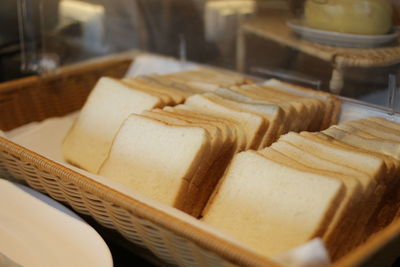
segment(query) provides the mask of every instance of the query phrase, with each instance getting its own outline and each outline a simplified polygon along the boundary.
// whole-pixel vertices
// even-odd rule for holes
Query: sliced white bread
[[[159,82],[157,82],[157,78],[151,78],[153,77],[157,77],[157,75],[140,75],[142,76],[137,76],[136,75],[135,80],[139,82],[147,85],[153,88],[155,87],[159,90],[171,93],[173,93],[175,97],[176,97],[180,96],[183,100],[181,101],[176,101],[182,103],[185,98],[193,94],[192,92],[179,88],[172,86],[168,86]]]
[[[322,124],[321,130],[326,128],[333,124],[336,124],[340,113],[341,103],[337,98],[330,94],[325,92],[320,91],[316,91],[311,89],[299,86],[274,79],[271,79],[263,83],[265,85],[281,90],[297,95],[307,97],[315,97],[320,99],[325,102],[326,106],[326,113],[324,114],[324,118]]]
[[[344,187],[341,181],[337,179],[309,172],[300,171],[272,161],[253,151],[248,151],[237,154],[234,158],[203,214],[202,221],[212,225],[232,235],[259,253],[271,257],[296,246],[300,245],[318,235],[325,230],[343,196]]]
[[[259,112],[269,120],[269,125],[268,129],[260,143],[259,148],[263,148],[273,143],[279,136],[281,132],[281,128],[284,123],[285,117],[284,111],[277,105],[274,105],[267,101],[258,100],[244,95],[229,89],[219,88],[213,93],[218,95],[222,97],[227,101],[234,101],[238,103],[243,107],[255,112]],[[275,111],[271,115],[271,105]]]
[[[379,158],[385,163],[386,173],[384,176],[379,179],[379,184],[375,193],[376,200],[379,201],[378,206],[372,213],[368,222],[363,224],[361,229],[362,231],[360,237],[354,233],[353,239],[354,243],[346,243],[346,245],[353,245],[354,246],[362,242],[372,234],[380,229],[389,222],[391,221],[390,217],[392,212],[388,212],[389,208],[387,207],[394,207],[398,205],[398,203],[393,202],[392,197],[389,197],[392,191],[394,184],[398,180],[399,174],[399,162],[392,157],[379,153],[371,149],[368,149],[370,143],[370,139],[365,139],[362,143],[362,137],[359,141],[353,139],[351,143],[345,143],[341,141],[337,141],[333,139],[329,139],[324,133],[315,133],[314,134],[306,133],[311,137],[317,140],[324,142],[326,141],[337,146],[356,151]],[[339,252],[337,252],[337,258],[343,255],[350,250],[346,246],[341,246]],[[395,205],[386,203],[388,199],[390,199]],[[331,129],[336,128],[336,125],[329,128]],[[323,132],[327,132],[330,130],[328,129]],[[373,209],[369,210],[369,212]]]
[[[226,99],[218,94],[210,93],[206,93],[202,96],[204,96],[211,100],[221,104],[232,109],[236,111],[246,112],[261,116],[264,120],[263,127],[260,131],[260,137],[256,140],[254,142],[251,148],[259,148],[266,138],[273,138],[269,136],[273,130],[275,133],[277,129],[272,129],[272,131],[269,130],[271,123],[273,128],[277,125],[274,121],[281,111],[278,105],[265,104],[259,103],[260,104],[250,103],[243,103]]]
[[[146,87],[141,84],[137,83],[134,79],[135,78],[124,78],[126,79],[122,79],[121,82],[135,89],[135,90],[139,90],[153,95],[160,98],[163,102],[163,104],[164,106],[169,105],[173,105],[176,103],[175,102],[171,96],[170,95],[170,94],[163,92]]]
[[[236,92],[244,95],[251,98],[255,99],[259,101],[263,101],[265,103],[272,104],[276,104],[283,110],[284,114],[284,118],[285,118],[278,134],[278,136],[282,134],[286,133],[292,129],[298,127],[298,121],[299,120],[293,119],[298,117],[298,113],[297,112],[292,105],[291,105],[287,103],[282,103],[282,101],[261,96],[259,94],[249,91],[242,89],[239,87],[231,87],[232,90]]]
[[[157,84],[161,86],[173,87],[177,90],[179,90],[188,94],[187,96],[189,96],[193,94],[197,94],[202,93],[205,91],[192,87],[188,86],[188,85],[181,82],[178,82],[166,76],[155,74],[149,74],[141,77],[147,81]]]
[[[306,96],[300,97],[291,93],[268,86],[264,85],[247,85],[241,87],[256,87],[257,91],[266,94],[270,94],[274,95],[278,97],[283,100],[289,100],[294,103],[299,102],[304,105],[305,109],[305,115],[301,129],[304,130],[315,131],[320,129],[323,118],[326,111],[326,107],[323,101],[315,97],[308,97]],[[304,125],[308,125],[306,130]]]
[[[285,135],[281,136],[280,141],[289,143],[311,154],[324,159],[356,170],[374,178],[377,184],[377,189],[375,190],[378,197],[382,195],[382,193],[386,186],[385,180],[387,175],[385,162],[383,161],[382,157],[368,153],[365,150],[361,151],[356,148],[337,144],[313,134],[306,132],[299,134],[291,132]],[[342,251],[334,251],[333,257],[338,257],[341,255]]]
[[[343,182],[345,189],[344,196],[338,207],[325,232],[320,234],[331,256],[334,256],[335,249],[344,242],[348,242],[349,237],[347,234],[347,229],[354,224],[360,214],[358,212],[360,209],[360,205],[365,198],[364,192],[361,184],[358,178],[341,172],[323,169],[323,165],[321,168],[316,168],[305,165],[300,159],[295,160],[279,152],[272,148],[266,148],[258,152],[261,154],[271,160],[295,169],[327,176],[338,179]]]
[[[233,142],[235,143],[235,147],[234,151],[238,152],[244,150],[247,142],[245,134],[239,121],[233,119],[226,116],[222,116],[206,110],[200,108],[196,106],[186,105],[187,104],[182,104],[173,107],[176,112],[181,113],[187,113],[193,116],[201,116],[199,117],[207,116],[207,119],[216,121],[228,126],[231,137]]]
[[[360,131],[356,128],[350,127],[347,124],[346,127],[339,127],[335,126],[327,129],[323,133],[341,142],[343,142],[354,147],[360,148],[376,154],[383,158],[387,166],[388,170],[385,180],[386,186],[383,192],[383,197],[373,215],[371,220],[366,227],[364,233],[364,239],[387,225],[394,219],[394,215],[399,208],[399,203],[400,199],[398,186],[400,185],[400,162],[398,156],[398,151],[400,148],[400,144],[389,140],[375,137],[373,139],[369,137],[367,139],[364,135],[360,135]]]
[[[98,82],[90,94],[81,111],[79,116],[63,141],[62,149],[64,157],[67,161],[81,168],[93,173],[97,173],[100,166],[108,155],[113,139],[120,127],[123,121],[132,113],[140,113],[144,110],[162,106],[162,102],[160,98],[140,90],[136,90],[115,79],[103,77]]]
[[[356,128],[351,131],[353,132],[358,131],[370,134],[372,136],[379,138],[385,139],[389,141],[398,142],[400,142],[400,131],[395,130],[391,128],[383,126],[381,126],[378,124],[368,120],[356,120],[354,121],[350,121],[343,124],[340,124]]]
[[[203,68],[199,68],[191,70],[169,74],[164,76],[173,80],[178,83],[182,83],[194,88],[201,90],[205,92],[213,91],[219,88],[224,87],[226,88],[230,86],[239,85],[252,82],[251,80],[239,74],[231,72],[202,67]]]
[[[204,128],[169,124],[143,115],[132,114],[126,120],[115,138],[110,154],[100,169],[99,174],[119,182],[141,193],[154,199],[183,210],[188,213],[193,215],[192,208],[202,193],[197,185],[200,181],[194,181],[193,178],[202,164],[204,157],[210,156],[211,142],[209,134]]]
[[[235,120],[241,125],[246,139],[246,143],[243,149],[249,149],[247,148],[257,147],[265,131],[266,123],[263,117],[251,112],[247,112],[235,109],[224,104],[211,99],[203,95],[194,95],[186,99],[185,104],[194,107],[203,112],[208,113],[214,114],[221,117],[230,119]]]
[[[166,108],[166,110],[156,109],[158,110],[147,111],[143,112],[144,115],[172,124],[178,125],[195,126],[201,127],[207,130],[211,138],[211,147],[209,155],[203,155],[203,160],[199,164],[197,172],[192,175],[193,186],[197,186],[199,191],[198,199],[193,203],[185,201],[179,208],[186,211],[190,209],[190,214],[197,217],[201,212],[216,184],[221,177],[226,166],[233,155],[234,144],[232,143],[233,139],[227,139],[229,136],[223,131],[227,129],[221,125],[210,120],[200,119],[189,115],[176,113],[168,110],[173,108]]]
[[[344,174],[339,177],[351,176],[358,179],[362,187],[364,197],[360,200],[363,206],[369,207],[368,210],[363,210],[359,208],[348,215],[347,214],[345,219],[341,218],[342,224],[342,228],[340,232],[342,238],[339,238],[339,235],[330,242],[331,244],[338,241],[343,244],[336,244],[330,246],[331,255],[335,254],[340,246],[341,247],[345,244],[352,242],[356,237],[360,237],[363,229],[373,213],[378,204],[381,197],[376,195],[377,183],[374,178],[354,169],[323,159],[300,149],[287,142],[276,142],[270,147],[289,157],[307,166],[308,168],[334,172]],[[343,240],[349,237],[351,236],[351,240]],[[333,219],[331,227],[334,227],[334,221]]]
[[[386,127],[391,128],[395,130],[400,131],[400,126],[399,124],[385,119],[380,117],[369,117],[365,119],[376,123],[384,127]]]
[[[280,137],[279,141],[287,142],[314,155],[322,158],[357,170],[373,177],[377,180],[378,184],[385,177],[386,173],[386,167],[384,161],[379,157],[357,151],[356,149],[345,148],[345,146],[340,146],[326,140],[320,139],[315,139],[318,137],[308,132],[297,133],[291,132]]]
[[[196,206],[200,207],[195,212],[201,212],[212,191],[213,191],[217,183],[222,176],[229,162],[236,151],[237,144],[232,131],[229,128],[230,123],[225,120],[217,119],[206,115],[193,112],[172,107],[165,107],[163,112],[167,111],[172,116],[176,116],[182,119],[195,120],[205,127],[208,125],[215,125],[221,131],[222,145],[218,147],[219,151],[216,148],[215,155],[212,159],[211,166],[207,170],[204,178],[198,186],[206,192],[201,195],[203,197],[198,200],[199,205]]]
[[[265,88],[259,85],[245,85],[243,86],[237,87],[240,92],[244,92],[251,93],[256,96],[265,100],[269,100],[275,103],[280,103],[289,104],[293,107],[296,112],[296,116],[291,118],[291,125],[289,130],[298,131],[305,130],[307,129],[312,117],[307,113],[309,112],[305,104],[298,100],[302,98],[297,97],[294,101],[290,94],[280,93],[273,89]],[[315,114],[315,109],[314,111],[310,114]]]

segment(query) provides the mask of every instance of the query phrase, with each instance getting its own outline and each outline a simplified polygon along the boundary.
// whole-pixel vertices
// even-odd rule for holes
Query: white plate
[[[287,24],[294,32],[298,34],[304,39],[309,41],[323,44],[327,45],[347,47],[360,48],[364,48],[379,47],[389,43],[395,41],[398,36],[397,32],[392,33],[383,35],[371,35],[349,34],[329,31],[325,31],[311,28],[303,25],[301,21],[296,20],[292,20],[287,22]]]
[[[60,267],[65,266],[94,266],[109,267],[113,266],[112,257],[108,247],[98,233],[75,214],[57,202],[44,195],[24,186],[12,183],[4,179],[0,179],[0,252],[13,261],[23,266],[38,266],[42,267],[51,266],[56,266]]]

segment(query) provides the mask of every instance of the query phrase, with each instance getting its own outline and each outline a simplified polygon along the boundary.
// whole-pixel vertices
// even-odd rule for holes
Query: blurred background
[[[262,78],[277,77],[321,90],[332,90],[332,78],[336,63],[331,59],[325,59],[317,54],[326,52],[324,46],[311,44],[311,50],[307,50],[300,34],[287,25],[287,21],[303,21],[306,1],[298,0],[46,0],[3,0],[0,12],[0,81],[7,81],[34,74],[53,71],[62,66],[101,56],[134,49],[185,59],[191,61],[243,72]],[[391,31],[372,38],[374,42],[381,41],[383,37],[393,37],[384,43],[374,44],[370,47],[358,47],[358,43],[349,49],[356,52],[387,48],[388,57],[382,64],[348,65],[340,68],[339,73],[340,79],[337,94],[379,105],[388,106],[390,96],[396,98],[395,105],[397,110],[400,102],[396,84],[399,74],[400,53],[397,39],[399,1],[386,0],[391,6]],[[351,3],[353,9],[359,13],[371,12],[382,7],[376,7],[376,2],[386,2],[383,0],[314,0],[315,4],[327,5],[332,4],[338,5],[342,2]],[[392,75],[392,89],[388,91],[389,83],[389,75]],[[285,22],[275,26],[275,17]],[[353,17],[350,13],[346,13],[350,21]],[[309,31],[307,26],[299,29]],[[336,45],[331,39],[329,45]]]

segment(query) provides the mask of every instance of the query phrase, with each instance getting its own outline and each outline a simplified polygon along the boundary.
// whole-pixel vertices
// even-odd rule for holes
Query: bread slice
[[[186,100],[184,104],[195,107],[199,110],[220,116],[223,118],[227,118],[235,120],[242,126],[246,139],[246,143],[245,147],[246,149],[257,146],[265,130],[265,122],[264,118],[256,114],[250,112],[246,112],[234,109],[223,104],[219,102],[214,101],[203,95],[193,95]]]
[[[200,94],[204,92],[203,90],[197,89],[188,85],[178,81],[178,82],[166,76],[164,76],[156,74],[149,74],[151,75],[146,75],[141,77],[147,81],[157,84],[161,86],[173,87],[175,89],[187,94],[187,97],[194,94]]]
[[[170,85],[168,86],[160,82],[158,82],[158,78],[161,78],[162,81],[162,76],[158,76],[154,74],[155,75],[143,75],[137,76],[136,75],[135,80],[139,82],[165,92],[171,93],[176,97],[183,99],[181,100],[177,99],[176,102],[182,103],[187,97],[193,94],[193,93],[178,87],[172,86]]]
[[[199,197],[194,204],[185,201],[179,209],[186,210],[190,210],[192,215],[197,217],[204,207],[209,197],[215,186],[221,177],[226,166],[233,155],[234,147],[232,143],[232,139],[227,140],[227,135],[223,131],[227,129],[209,120],[199,119],[192,116],[176,113],[168,110],[173,108],[167,108],[167,110],[156,109],[156,110],[142,112],[144,115],[172,124],[190,126],[197,126],[206,129],[211,137],[211,147],[209,155],[204,155],[202,160],[198,167],[198,171],[192,176],[193,184],[199,188]]]
[[[239,93],[251,98],[256,99],[259,101],[263,101],[265,103],[272,104],[276,104],[283,110],[285,119],[283,122],[285,122],[280,126],[282,126],[278,135],[284,134],[293,129],[294,130],[298,128],[299,127],[298,122],[295,118],[297,118],[298,114],[296,110],[295,110],[293,106],[287,103],[282,103],[282,101],[276,99],[272,99],[267,97],[263,97],[256,93],[241,89],[240,87],[231,87],[231,89],[238,93]]]
[[[308,97],[315,97],[320,99],[325,102],[327,108],[324,117],[322,124],[321,130],[325,129],[331,125],[336,124],[340,113],[341,103],[339,99],[330,94],[321,91],[317,91],[288,83],[284,82],[274,79],[270,79],[263,84],[277,89],[292,93],[299,96]]]
[[[362,143],[363,148],[372,151],[385,155],[388,155],[400,160],[400,143],[397,141],[393,141],[394,137],[390,140],[377,137],[367,132],[358,129],[348,125],[336,125],[322,132],[332,136],[334,131],[334,138],[348,144],[359,144],[360,147]]]
[[[218,95],[222,97],[228,101],[234,101],[244,108],[246,108],[254,112],[258,112],[264,116],[265,118],[269,120],[269,125],[268,129],[260,143],[259,148],[263,148],[273,143],[279,136],[281,132],[281,128],[284,123],[285,118],[284,117],[285,115],[282,109],[277,105],[270,104],[269,101],[256,100],[258,99],[248,97],[232,90],[223,88],[219,88],[213,93]],[[271,107],[273,107],[273,113],[271,113]]]
[[[298,159],[296,160],[279,152],[272,148],[266,148],[258,152],[269,159],[280,163],[292,168],[300,170],[327,176],[338,179],[343,182],[345,189],[344,196],[328,226],[325,232],[321,234],[325,244],[329,252],[333,257],[337,246],[342,244],[342,242],[348,242],[347,230],[357,219],[358,212],[360,208],[360,205],[365,198],[364,191],[357,177],[351,176],[337,170],[327,170],[322,167],[318,168],[319,167],[308,166]]]
[[[306,242],[324,231],[335,212],[336,207],[343,197],[343,185],[340,180],[312,173],[296,170],[268,159],[253,151],[246,151],[236,155],[204,212],[201,220],[229,233],[261,254],[272,257],[282,252]]]
[[[212,162],[205,175],[206,176],[203,183],[198,185],[208,193],[201,194],[204,196],[204,199],[199,199],[197,203],[202,203],[202,204],[197,211],[201,212],[204,207],[205,203],[208,199],[210,195],[219,180],[222,176],[228,164],[232,158],[236,150],[237,144],[232,132],[229,128],[229,124],[226,124],[225,120],[209,118],[211,117],[206,115],[201,116],[197,113],[172,107],[165,107],[164,110],[170,112],[170,115],[178,116],[183,119],[186,117],[190,119],[194,118],[200,122],[205,124],[205,126],[212,124],[221,130],[222,140],[222,145],[218,148],[220,149],[215,151],[215,157],[212,158]]]
[[[388,127],[382,126],[376,123],[366,120],[356,120],[354,121],[350,121],[343,124],[341,124],[341,126],[345,126],[344,125],[352,127],[352,132],[360,131],[360,132],[369,134],[370,135],[377,138],[380,138],[395,142],[400,142],[400,131],[395,130]]]
[[[321,158],[340,164],[349,168],[353,168],[373,177],[378,181],[384,179],[386,172],[386,167],[383,160],[378,157],[358,151],[355,149],[346,148],[322,139],[315,139],[318,137],[307,132],[303,132],[300,134],[292,132],[280,137],[279,141],[287,142],[301,149]]]
[[[398,157],[399,143],[393,142],[383,139],[375,138],[373,139],[360,136],[358,130],[354,133],[350,131],[351,127],[347,127],[346,130],[336,127],[331,127],[323,132],[325,134],[349,145],[369,151],[378,155],[385,161],[388,171],[384,181],[385,185],[384,189],[382,193],[383,197],[378,205],[378,209],[375,209],[372,219],[365,228],[363,239],[365,239],[373,233],[378,231],[390,223],[395,218],[394,215],[399,208],[400,197],[398,188],[400,184],[400,162],[397,157]]]
[[[186,113],[190,114],[192,116],[197,116],[202,117],[206,116],[208,120],[213,120],[221,123],[227,126],[229,130],[229,134],[232,139],[232,142],[235,143],[235,147],[234,151],[238,152],[244,150],[246,145],[246,136],[244,135],[244,131],[238,121],[226,116],[222,116],[214,113],[210,111],[205,110],[195,106],[185,105],[187,104],[182,104],[173,107],[175,112]]]
[[[214,69],[201,67],[196,69],[174,73],[166,75],[164,76],[175,81],[179,83],[182,83],[194,88],[201,90],[205,92],[213,91],[219,88],[223,87],[227,88],[227,87],[235,85],[239,85],[251,82],[250,79],[246,78],[240,74],[235,73],[226,71],[222,71]]]
[[[385,119],[380,117],[369,117],[364,120],[368,120],[378,124],[384,127],[390,128],[395,130],[400,131],[400,126],[399,124]]]
[[[176,104],[175,100],[171,95],[170,93],[164,92],[160,90],[157,90],[156,87],[150,87],[136,81],[135,78],[125,78],[120,81],[136,89],[137,90],[141,90],[145,92],[149,93],[161,98],[164,103],[164,106],[169,105],[174,105]]]
[[[141,114],[143,114],[158,119],[167,123],[178,125],[194,126],[201,127],[208,131],[211,141],[211,145],[210,156],[209,161],[213,161],[215,157],[219,154],[221,149],[226,143],[225,136],[221,129],[217,126],[209,121],[205,121],[198,118],[184,114],[175,113],[167,108],[162,109],[154,109],[150,111],[146,111]],[[205,157],[202,161],[208,161]]]
[[[269,93],[278,96],[280,95],[282,100],[287,99],[291,101],[303,103],[306,110],[305,112],[305,116],[301,130],[315,131],[320,129],[322,123],[323,117],[326,111],[326,107],[323,101],[315,97],[310,97],[304,96],[299,98],[299,96],[290,93],[282,90],[276,89],[276,88],[264,85],[257,85],[257,89],[260,91]],[[309,125],[305,128],[304,125]]]
[[[295,99],[290,95],[283,92],[279,93],[279,91],[258,85],[245,85],[239,87],[239,90],[243,92],[244,91],[250,93],[263,99],[272,101],[275,103],[283,103],[290,104],[294,108],[296,112],[296,116],[291,119],[292,125],[290,126],[290,130],[297,131],[305,130],[307,129],[312,117],[308,115],[309,110],[305,104],[301,102],[301,98],[298,97]],[[312,110],[311,114],[315,114],[315,110]]]
[[[211,93],[206,93],[202,95],[211,100],[221,104],[230,108],[236,111],[251,113],[260,116],[264,119],[263,127],[260,131],[260,136],[258,140],[254,140],[253,146],[250,148],[258,148],[265,139],[265,135],[269,133],[268,129],[270,125],[270,121],[273,121],[276,117],[278,115],[276,114],[282,110],[276,105],[259,104],[241,103],[236,101],[232,101],[224,98],[217,94]]]
[[[345,244],[351,243],[357,237],[361,238],[361,234],[366,224],[372,215],[374,210],[378,206],[379,198],[375,195],[377,188],[377,183],[374,178],[359,171],[318,157],[296,147],[289,143],[283,142],[275,142],[271,147],[288,157],[301,163],[312,169],[316,169],[322,171],[329,171],[335,173],[340,173],[339,179],[350,176],[358,179],[362,188],[363,199],[359,199],[363,206],[367,206],[369,210],[364,210],[359,208],[346,215],[344,219],[339,217],[339,211],[336,219],[341,221],[340,234],[336,234],[330,237],[332,241],[328,241],[331,245],[329,246],[332,256],[339,251],[337,249]],[[334,219],[329,227],[335,227]],[[349,238],[347,237],[351,237],[351,240],[344,240]],[[339,239],[339,235],[343,236]],[[340,223],[338,220],[336,224]]]
[[[382,157],[366,151],[358,149],[356,147],[335,143],[322,137],[322,134],[302,132],[301,134],[295,134],[291,133],[282,137],[282,141],[287,141],[296,146],[317,156],[351,168],[356,169],[374,178],[377,183],[377,188],[375,191],[376,202],[380,200],[387,185],[386,180],[387,179],[386,166]],[[364,227],[358,231],[350,234],[353,235],[353,241],[357,244],[363,241],[363,231],[369,227],[364,222]],[[344,253],[348,252],[350,248],[344,245],[340,245],[332,255],[334,259],[341,257]],[[374,211],[372,210],[365,216],[373,217]],[[365,217],[364,221],[369,219]],[[290,138],[285,137],[290,135]]]
[[[391,220],[389,220],[391,212],[387,212],[388,208],[392,204],[386,204],[388,197],[388,192],[391,192],[395,181],[399,179],[395,178],[399,176],[399,162],[395,160],[391,157],[366,149],[364,145],[363,146],[361,142],[358,146],[354,141],[350,144],[352,145],[340,143],[341,148],[346,146],[353,150],[357,151],[380,158],[385,164],[387,170],[385,175],[379,179],[380,183],[376,191],[375,196],[379,202],[378,208],[374,210],[370,220],[366,225],[365,223],[363,228],[364,232],[360,239],[355,236],[353,240],[357,243],[364,241],[366,237],[367,238],[373,233],[379,230]],[[318,136],[319,140],[328,140],[325,135],[321,133],[320,134],[314,133],[313,138]],[[347,251],[346,246],[343,246],[342,249],[343,250],[341,255]],[[339,145],[339,142],[334,142],[333,140],[329,140],[329,142]],[[370,143],[370,141],[366,139],[366,144]],[[330,128],[337,127],[334,126]],[[398,205],[397,203],[394,204]]]
[[[100,166],[108,155],[113,139],[120,127],[123,121],[132,113],[140,113],[144,110],[162,106],[162,102],[160,98],[142,91],[134,89],[117,80],[103,76],[98,82],[90,94],[81,111],[79,116],[65,138],[62,145],[62,149],[64,157],[68,162],[88,171],[93,173],[97,173]]]
[[[194,215],[191,209],[199,198],[201,191],[198,185],[200,181],[194,181],[193,178],[202,162],[204,156],[210,154],[210,136],[204,128],[168,124],[142,115],[131,114],[124,123],[116,137],[108,157],[100,169],[99,174],[121,183],[145,195]]]
[[[220,98],[219,102],[220,101],[226,104],[240,109],[246,111],[252,112],[261,116],[268,122],[268,126],[263,135],[259,143],[258,149],[264,147],[272,143],[277,137],[277,133],[279,129],[278,122],[282,122],[281,118],[283,117],[283,112],[281,108],[277,105],[261,103],[254,102],[250,103],[234,101],[218,96]]]
[[[223,144],[232,143],[236,142],[234,134],[229,124],[226,120],[223,120],[204,114],[188,110],[181,109],[178,107],[170,107],[168,106],[163,108],[163,111],[168,112],[172,116],[195,122],[206,125],[212,125],[219,129],[221,136],[222,142]]]

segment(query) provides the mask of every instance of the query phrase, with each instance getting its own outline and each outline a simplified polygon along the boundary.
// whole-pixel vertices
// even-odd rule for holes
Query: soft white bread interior
[[[263,83],[266,85],[290,93],[300,96],[305,97],[311,97],[318,98],[324,102],[326,106],[326,112],[324,113],[324,117],[320,129],[322,130],[337,122],[341,107],[341,103],[339,99],[328,93],[320,91],[316,91],[311,89],[298,86],[285,82],[274,79],[270,79]]]
[[[344,243],[351,242],[349,239],[349,233],[354,238],[356,232],[364,225],[371,215],[373,209],[377,206],[378,202],[374,194],[377,187],[377,183],[374,178],[359,171],[313,155],[294,146],[286,142],[276,142],[270,147],[283,154],[291,159],[285,161],[291,166],[295,166],[299,163],[303,164],[310,170],[316,170],[320,172],[329,172],[331,176],[335,177],[342,180],[347,189],[344,200],[342,201],[323,238],[331,254]],[[367,211],[361,211],[364,204],[371,208]]]
[[[254,82],[252,80],[240,74],[224,70],[225,71],[209,68],[202,67],[191,70],[185,71],[165,75],[165,77],[178,83],[185,84],[191,87],[205,92],[209,91],[213,91],[219,88],[225,88],[236,85],[240,85]]]
[[[113,139],[120,127],[122,123],[130,113],[140,113],[144,110],[162,106],[162,102],[160,98],[148,93],[139,90],[135,90],[131,87],[117,80],[111,78],[103,77],[98,82],[90,94],[81,111],[77,119],[65,138],[62,147],[64,158],[69,162],[93,173],[97,173],[100,166],[108,155]]]
[[[197,110],[204,112],[205,114],[209,114],[223,118],[234,120],[240,125],[245,139],[242,145],[241,150],[249,148],[254,148],[258,147],[258,145],[265,131],[268,126],[268,122],[261,116],[249,111],[245,111],[241,109],[237,109],[233,107],[215,100],[215,99],[205,95],[194,95],[186,99],[185,104]]]
[[[184,201],[191,201],[197,198],[199,189],[194,185],[193,176],[198,170],[204,156],[209,157],[211,140],[208,132],[200,127],[176,125],[168,124],[162,121],[141,115],[131,114],[124,123],[115,139],[108,157],[100,169],[99,174],[117,181],[150,197],[172,206],[180,207]]]
[[[217,227],[232,235],[261,254],[271,257],[305,242],[316,236],[320,235],[325,229],[334,215],[337,205],[343,197],[344,184],[340,180],[323,175],[294,169],[266,158],[254,151],[246,151],[236,155],[205,210],[201,220]]]

